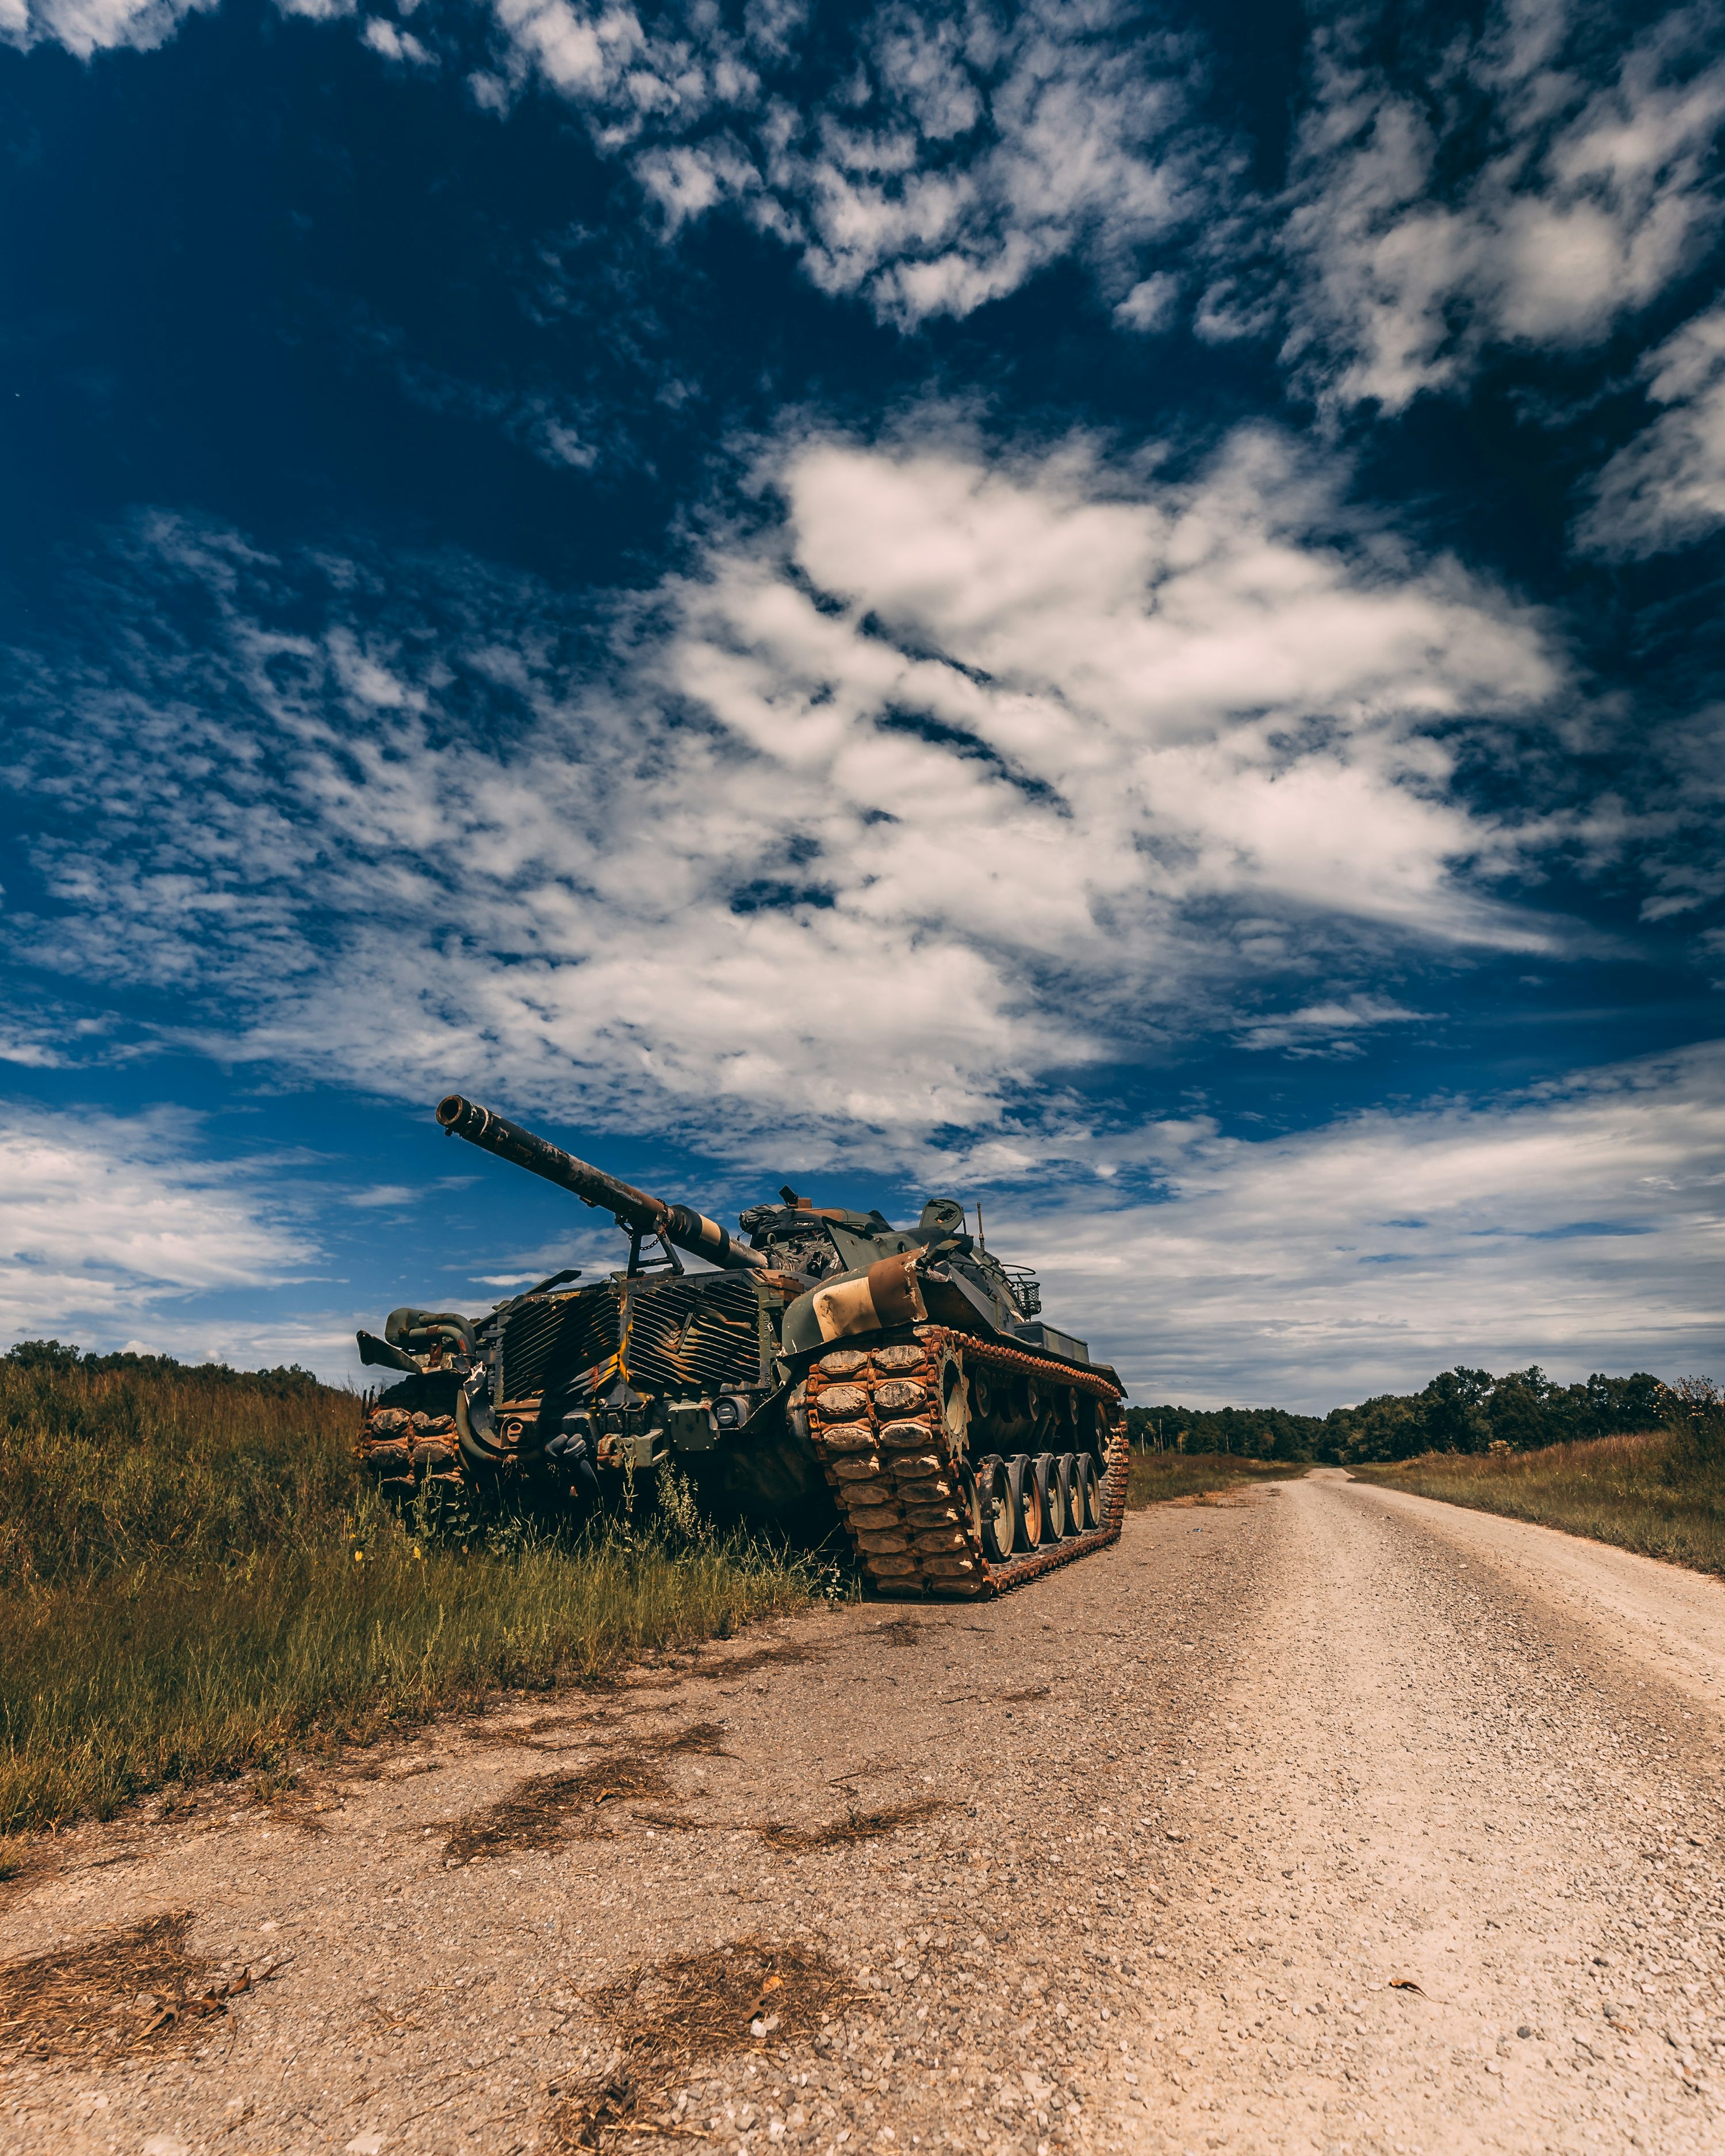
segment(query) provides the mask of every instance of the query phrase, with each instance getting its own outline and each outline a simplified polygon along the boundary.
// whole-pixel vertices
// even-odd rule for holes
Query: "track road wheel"
[[[998,1455],[982,1459],[976,1469],[976,1490],[982,1543],[985,1557],[992,1563],[1002,1563],[1010,1557],[1014,1545],[1016,1515],[1014,1500],[1006,1466]]]
[[[1053,1474],[1060,1492],[1063,1521],[1063,1534],[1070,1536],[1082,1532],[1085,1524],[1076,1455],[1070,1453],[1057,1456]]]
[[[1087,1453],[1077,1456],[1077,1492],[1082,1525],[1086,1531],[1101,1525],[1101,1485],[1094,1458]]]
[[[1018,1455],[1006,1461],[1006,1472],[1011,1499],[1014,1536],[1013,1548],[1017,1553],[1034,1552],[1042,1540],[1043,1510],[1034,1464],[1028,1455]]]
[[[979,1538],[982,1532],[983,1503],[978,1472],[968,1465],[960,1465],[954,1471],[952,1479],[955,1486],[954,1506],[966,1522],[972,1534]]]
[[[1051,1545],[1062,1538],[1067,1529],[1061,1501],[1055,1455],[1045,1452],[1034,1457],[1035,1483],[1042,1515],[1040,1543]]]

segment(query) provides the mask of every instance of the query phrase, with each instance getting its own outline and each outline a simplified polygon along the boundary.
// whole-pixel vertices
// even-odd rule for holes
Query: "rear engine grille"
[[[514,1402],[537,1397],[548,1386],[608,1362],[621,1334],[625,1295],[634,1312],[624,1359],[630,1382],[643,1394],[681,1396],[710,1392],[723,1383],[753,1383],[759,1377],[758,1300],[754,1283],[746,1277],[720,1274],[597,1283],[569,1296],[529,1298],[506,1319],[503,1333],[501,1398]]]
[[[721,1276],[638,1282],[634,1288],[634,1316],[626,1359],[631,1383],[644,1394],[708,1394],[722,1383],[754,1383],[759,1376],[757,1316],[759,1306],[754,1286],[748,1279]]]
[[[531,1297],[506,1319],[503,1337],[501,1399],[516,1403],[541,1394],[553,1361],[564,1369],[579,1369],[605,1363],[614,1352],[619,1334],[619,1314],[614,1285],[607,1281],[566,1297]]]

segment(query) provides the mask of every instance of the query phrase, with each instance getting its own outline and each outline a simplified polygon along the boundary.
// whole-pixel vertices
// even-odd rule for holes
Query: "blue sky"
[[[1,0],[0,639],[7,654],[0,1317],[6,1331],[356,1374],[351,1332],[405,1299],[478,1309],[537,1270],[619,1256],[578,1207],[437,1135],[430,1104],[458,1086],[645,1184],[724,1216],[783,1182],[906,1216],[930,1191],[984,1201],[993,1243],[1044,1270],[1048,1310],[1120,1363],[1138,1397],[1327,1406],[1471,1364],[1718,1371],[1725,1101],[1720,571],[1725,565],[1725,20],[1716,8],[871,7],[373,4]]]

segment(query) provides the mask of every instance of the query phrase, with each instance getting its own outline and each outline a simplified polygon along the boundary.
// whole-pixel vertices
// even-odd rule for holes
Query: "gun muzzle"
[[[667,1204],[579,1159],[511,1121],[456,1094],[439,1101],[435,1113],[441,1127],[571,1192],[588,1206],[609,1212],[620,1227],[633,1234],[655,1234],[723,1269],[766,1269],[767,1257],[735,1241],[721,1225],[684,1205]]]

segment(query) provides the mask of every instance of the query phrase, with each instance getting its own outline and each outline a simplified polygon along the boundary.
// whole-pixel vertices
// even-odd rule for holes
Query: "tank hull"
[[[480,1335],[483,1353],[408,1378],[367,1404],[357,1458],[386,1497],[464,1532],[503,1503],[574,1519],[672,1466],[688,1475],[711,1513],[821,1541],[841,1529],[870,1589],[887,1599],[990,1598],[1106,1547],[1120,1534],[1127,1474],[1122,1387],[1108,1370],[929,1321],[887,1327],[788,1353],[783,1320],[804,1291],[801,1281],[757,1272],[611,1279],[572,1291],[522,1296]]]

